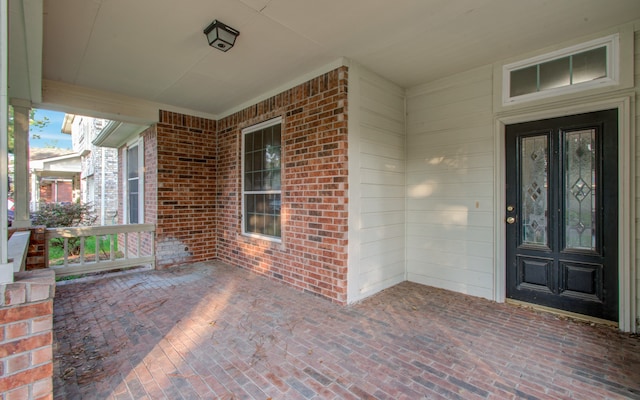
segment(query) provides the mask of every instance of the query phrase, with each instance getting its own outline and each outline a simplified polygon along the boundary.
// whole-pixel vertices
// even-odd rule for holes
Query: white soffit
[[[10,98],[31,101],[40,101],[41,93],[43,30],[43,0],[9,0],[9,83],[8,94]]]
[[[193,0],[184,6],[170,0],[56,0],[44,3],[44,59],[43,74],[45,79],[121,95],[210,115],[219,115],[341,58],[350,59],[403,88],[411,88],[460,72],[594,33],[640,18],[639,0],[568,0],[544,2],[525,0],[322,0]],[[225,54],[208,46],[202,31],[214,19],[218,19],[240,31],[235,47]]]
[[[114,121],[109,121],[106,125],[92,142],[93,145],[100,147],[118,148],[124,145],[129,140],[138,136],[142,132],[150,126]]]

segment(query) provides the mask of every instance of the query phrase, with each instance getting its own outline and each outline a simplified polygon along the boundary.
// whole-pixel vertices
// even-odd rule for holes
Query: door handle
[[[515,222],[515,218],[513,217],[508,217],[506,220],[507,223],[510,224],[514,224]]]

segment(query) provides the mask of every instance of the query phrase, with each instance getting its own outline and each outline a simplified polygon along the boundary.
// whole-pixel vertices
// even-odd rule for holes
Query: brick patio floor
[[[245,271],[213,261],[169,270],[140,272],[57,286],[54,309],[54,399],[387,399],[452,398],[464,399],[553,398],[567,399],[618,398],[640,399],[640,340],[607,327],[593,326],[526,309],[405,282],[355,305],[343,307]]]

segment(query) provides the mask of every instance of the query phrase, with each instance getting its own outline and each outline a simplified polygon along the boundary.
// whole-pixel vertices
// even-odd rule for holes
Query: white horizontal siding
[[[491,93],[493,84],[492,79],[486,79],[478,80],[477,70],[469,71],[468,79],[460,79],[456,82],[456,86],[452,86],[447,84],[436,90],[428,91],[417,89],[412,89],[408,95],[418,100],[407,105],[407,113],[419,111],[425,108],[436,109],[439,107],[444,107],[448,108],[455,107],[462,103],[483,98],[487,93]],[[489,69],[484,72],[486,78],[491,78]],[[474,93],[478,97],[472,97]]]
[[[407,237],[407,245],[414,249],[428,251],[439,250],[443,253],[450,253],[463,254],[487,258],[493,257],[494,250],[491,246],[491,241],[480,241],[464,240],[453,237],[425,237],[417,236]]]
[[[405,263],[403,259],[394,263],[385,265],[373,270],[360,273],[360,278],[362,282],[360,286],[360,291],[369,295],[399,283],[398,278],[399,276],[405,277]]]
[[[456,128],[424,131],[415,131],[409,150],[414,146],[421,146],[428,144],[435,147],[450,144],[452,138],[458,138],[458,142],[465,141],[471,141],[476,142],[486,140],[487,136],[487,130],[491,128],[487,126],[479,128],[475,126],[470,127],[466,126]]]
[[[449,210],[431,210],[423,211],[409,210],[412,218],[426,225],[433,225],[445,228],[452,226],[460,226],[465,227],[476,226],[480,227],[493,225],[493,212],[471,212],[463,207],[454,206]]]
[[[398,171],[373,170],[369,169],[361,169],[361,183],[366,184],[393,185],[398,185],[399,183],[397,179],[398,177]],[[404,173],[404,168],[399,168],[397,169]]]
[[[457,206],[457,202],[468,202],[469,200],[476,201],[477,197],[488,197],[493,196],[493,186],[482,182],[470,182],[464,183],[448,182],[435,176],[433,180],[427,180],[422,184],[408,187],[408,191],[407,195],[413,200],[421,199],[420,206],[423,209],[430,209],[432,201],[443,198],[450,198],[457,199],[450,205]],[[409,172],[409,174],[419,174],[420,170],[413,172]]]
[[[405,206],[405,165],[406,151],[404,91],[357,65],[351,65],[349,71],[349,199],[349,247],[348,302],[354,302],[385,288],[405,280],[405,253],[406,249],[405,226],[406,211]]]
[[[391,185],[369,184],[362,184],[361,187],[362,192],[363,200],[366,199],[370,200],[375,199],[384,199],[391,198],[402,199],[404,195],[405,187],[402,185]]]
[[[477,196],[473,199],[464,199],[448,197],[441,197],[434,199],[430,204],[430,209],[436,211],[442,211],[463,210],[466,212],[489,212],[493,210],[492,197],[490,196],[485,197]],[[416,196],[412,196],[412,198],[407,201],[407,210],[420,210],[423,206],[423,201]],[[455,203],[455,207],[451,205]]]
[[[477,111],[475,113],[445,118],[434,118],[434,120],[426,121],[419,120],[415,121],[409,120],[407,122],[407,132],[422,133],[427,133],[431,134],[435,132],[449,131],[454,133],[460,129],[476,129],[478,123],[487,124],[487,121],[483,119],[486,117],[486,112],[482,111]],[[481,133],[486,136],[486,132]]]
[[[493,245],[493,226],[489,227],[461,226],[452,225],[445,229],[438,230],[437,228],[443,228],[439,225],[431,224],[426,224],[421,221],[411,222],[411,219],[407,224],[407,230],[413,234],[407,237],[423,237],[426,241],[435,240],[456,240],[478,242],[484,242]]]
[[[360,213],[359,212],[361,223],[353,228],[360,229],[379,228],[388,225],[400,225],[405,223],[404,212],[381,212],[379,213]],[[380,242],[380,245],[384,247],[384,242]]]
[[[420,118],[426,115],[419,115],[424,109],[429,108],[432,119],[420,121],[424,123],[429,123],[458,118],[460,109],[464,109],[467,115],[485,114],[487,103],[486,105],[487,96],[479,96],[463,100],[455,103],[436,106],[430,106],[429,102],[423,101],[419,98],[410,98],[414,101],[418,101],[418,104],[414,104],[408,108],[407,112],[409,116],[409,126],[413,127],[417,120],[411,117],[411,113],[415,113]],[[488,92],[489,96],[489,100],[491,100],[491,92]],[[478,96],[475,92],[473,95]]]
[[[476,169],[462,168],[458,170],[451,170],[439,171],[438,181],[434,179],[427,181],[422,177],[412,177],[411,181],[406,183],[408,186],[409,202],[415,199],[419,199],[425,196],[424,190],[429,190],[431,196],[437,196],[429,185],[435,185],[445,181],[447,184],[462,185],[476,183],[483,185],[488,185],[492,183],[489,177],[494,170],[490,167],[481,166]],[[478,192],[475,197],[481,197]],[[443,193],[439,193],[440,198]],[[458,201],[465,199],[456,199]]]
[[[408,160],[407,168],[411,179],[416,179],[412,173],[427,172],[432,172],[437,173],[438,170],[453,170],[492,167],[494,162],[491,153],[486,153],[450,154],[442,153],[423,158],[413,158]]]
[[[494,171],[494,139],[492,105],[492,68],[484,67],[408,91],[407,104],[407,253],[407,277],[411,281],[493,299],[494,265],[494,202],[495,194]]]
[[[405,207],[405,203],[404,199],[392,198],[383,198],[381,199],[363,199],[361,206],[361,212],[366,214],[386,212],[404,212]]]
[[[448,144],[443,140],[443,144],[433,143],[412,143],[411,149],[408,149],[408,157],[429,161],[428,164],[431,168],[445,165],[443,155],[450,155],[466,157],[472,154],[493,154],[493,148],[492,144],[486,137],[474,138],[463,137],[464,142],[452,144],[450,142],[450,136]],[[433,162],[434,159],[443,161]],[[428,138],[430,136],[424,135]]]
[[[405,165],[404,161],[380,155],[364,154],[359,155],[361,165],[357,166],[363,171],[367,171],[371,172],[380,171],[386,171],[395,173],[399,176],[404,176]]]
[[[359,229],[360,236],[360,240],[359,244],[365,243],[378,242],[382,242],[396,237],[400,237],[404,238],[405,232],[404,220],[403,223],[392,225],[385,225],[381,226],[362,229]]]
[[[395,160],[397,164],[399,160],[402,161],[404,157],[404,148],[399,146],[401,138],[396,138],[394,145],[367,140],[362,140],[360,148],[363,156],[368,156],[374,159],[379,159],[381,158]],[[371,166],[372,169],[377,170],[382,169],[377,166]]]

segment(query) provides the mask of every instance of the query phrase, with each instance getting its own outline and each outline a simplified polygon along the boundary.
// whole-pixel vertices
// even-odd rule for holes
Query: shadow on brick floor
[[[342,307],[248,272],[214,261],[162,271],[148,271],[111,277],[107,276],[57,287],[54,309],[54,399],[397,399],[440,398],[455,399],[640,398],[640,340],[607,327],[591,325],[525,309],[406,282],[382,292],[358,304]]]

